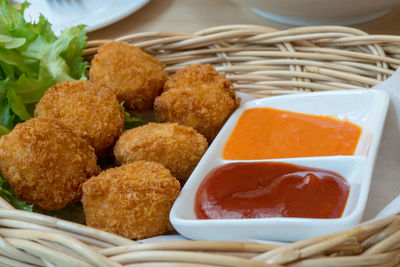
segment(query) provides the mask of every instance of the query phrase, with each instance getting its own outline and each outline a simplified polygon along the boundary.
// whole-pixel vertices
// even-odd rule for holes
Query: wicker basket
[[[365,224],[350,230],[309,239],[283,246],[253,243],[184,241],[140,243],[78,224],[39,214],[15,210],[4,201],[0,201],[0,266],[7,266],[126,266],[134,264],[140,266],[306,266],[400,266],[400,215],[394,216]],[[233,82],[235,89],[258,96],[266,96],[307,91],[368,88],[388,78],[400,65],[400,36],[369,35],[354,28],[330,26],[297,28],[281,31],[261,26],[245,25],[232,25],[208,29],[192,34],[164,33],[140,33],[122,37],[118,40],[136,44],[166,64],[168,71],[172,73],[186,65],[195,62],[212,64]],[[85,54],[88,61],[96,53],[97,47],[108,40],[89,41]]]

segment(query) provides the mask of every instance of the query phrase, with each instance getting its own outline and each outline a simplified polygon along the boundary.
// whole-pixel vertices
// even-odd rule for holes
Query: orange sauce
[[[244,162],[227,164],[212,170],[205,178],[199,187],[195,197],[194,211],[198,219],[217,219],[228,218],[232,219],[251,218],[284,217],[317,218],[337,218],[342,215],[349,193],[349,186],[344,178],[335,172],[290,164],[275,162]]]
[[[223,158],[230,160],[267,159],[276,158],[303,157],[322,156],[353,155],[362,131],[360,127],[352,123],[345,121],[341,121],[331,117],[311,115],[280,110],[269,108],[253,108],[245,111],[240,117],[223,150]]]

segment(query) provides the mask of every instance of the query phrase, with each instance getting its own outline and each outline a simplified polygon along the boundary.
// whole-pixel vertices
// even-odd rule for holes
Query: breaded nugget
[[[94,148],[98,157],[104,156],[106,149],[113,145],[122,131],[124,123],[124,114],[114,94],[109,89],[92,82],[84,81],[77,81],[73,82],[67,81],[63,81],[58,83],[48,90],[36,106],[35,111],[35,117],[56,119],[61,123],[68,127],[81,136],[89,139],[90,143]]]
[[[219,75],[217,71],[210,65],[193,64],[193,65],[186,67],[175,75],[169,78],[164,87],[164,91],[161,96],[157,97],[154,104],[157,118],[159,122],[176,122],[180,124],[192,127],[197,131],[205,136],[209,142],[211,142],[225,122],[238,105],[234,91],[231,90],[232,84],[223,75]]]
[[[179,125],[175,123],[152,123],[123,132],[119,139],[114,147],[114,154],[116,159],[119,164],[126,164],[140,160],[152,161],[160,163],[170,171],[175,178],[182,180],[187,180],[206,150],[208,145],[205,137],[195,131],[193,128]]]
[[[0,139],[0,169],[4,177],[10,184],[17,197],[44,210],[54,210],[62,208],[69,203],[80,199],[82,192],[82,183],[92,176],[97,175],[100,171],[94,149],[88,144],[87,140],[81,138],[77,136],[69,129],[53,120],[41,119],[33,118],[23,123],[19,124],[7,135],[3,135]]]
[[[155,97],[159,95],[168,75],[164,70],[165,66],[156,59],[135,46],[121,42],[113,41],[103,45],[98,49],[97,53],[91,62],[90,75],[90,80],[98,82],[116,90],[119,101],[124,101],[124,105],[129,109],[141,111],[152,108]]]
[[[168,170],[159,163],[142,161],[138,161],[123,166],[105,170],[99,175],[87,181],[83,184],[83,195],[82,199],[87,225],[123,236],[127,238],[133,238],[140,239],[159,235],[172,229],[169,219],[169,213],[173,203],[179,194],[180,188],[179,182],[172,176]]]

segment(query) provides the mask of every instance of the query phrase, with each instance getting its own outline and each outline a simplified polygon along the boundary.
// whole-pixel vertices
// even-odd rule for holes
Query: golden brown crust
[[[95,83],[86,81],[77,81],[73,82],[67,81],[63,81],[58,83],[48,90],[36,106],[35,111],[35,117],[42,118],[55,119],[69,128],[82,137],[89,139],[90,143],[94,148],[98,157],[104,156],[106,150],[114,144],[122,131],[124,120],[124,115],[114,94],[108,89]]]
[[[97,164],[97,159],[93,148],[83,139],[77,136],[68,129],[52,120],[34,118],[18,125],[8,134],[0,137],[0,169],[4,177],[10,184],[18,198],[25,200],[29,203],[46,210],[54,210],[62,208],[69,203],[80,199],[82,193],[81,184],[92,176],[97,174],[101,171]]]
[[[167,231],[172,230],[172,227],[169,221],[169,213],[172,205],[179,193],[180,187],[179,182],[170,173],[167,169],[160,164],[152,162],[138,161],[119,167],[105,170],[98,176],[90,179],[83,184],[83,194],[82,201],[84,208],[87,225],[123,236],[127,238],[135,238],[140,239],[160,235]]]
[[[119,139],[114,147],[114,154],[119,164],[126,164],[140,160],[152,161],[160,163],[171,171],[172,175],[178,179],[183,180],[187,180],[206,150],[208,145],[205,137],[195,131],[193,128],[179,125],[175,123],[149,123],[149,124],[123,132]]]
[[[98,82],[116,90],[119,101],[124,101],[124,105],[129,109],[144,110],[152,108],[155,97],[159,95],[164,84],[168,76],[164,70],[165,66],[156,59],[135,46],[121,42],[113,41],[101,46],[91,63],[90,74],[90,80]]]
[[[232,84],[222,75],[221,75],[210,65],[194,64],[178,71],[176,75],[169,78],[164,87],[164,91],[161,96],[157,97],[154,104],[157,118],[159,122],[176,122],[180,124],[192,127],[197,131],[205,136],[210,143],[216,135],[227,119],[238,106],[238,102],[236,99],[235,92],[231,90]]]

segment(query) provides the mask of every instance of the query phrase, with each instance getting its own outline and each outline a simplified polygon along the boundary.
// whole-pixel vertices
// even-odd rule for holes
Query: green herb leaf
[[[0,125],[11,130],[19,120],[28,120],[31,116],[26,105],[38,102],[48,88],[63,80],[77,80],[86,79],[85,75],[86,63],[82,61],[82,54],[86,44],[86,31],[83,25],[65,29],[58,38],[51,30],[51,24],[41,15],[37,23],[26,22],[24,18],[24,10],[29,4],[24,2],[20,8],[9,4],[8,0],[0,0],[0,89],[7,92],[0,99]]]
[[[18,115],[21,120],[27,120],[31,118],[30,114],[27,111],[21,99],[15,92],[12,88],[9,88],[7,91],[7,98],[10,106],[13,112]]]
[[[5,135],[3,134],[7,134],[11,131],[5,127],[0,125],[0,136]]]
[[[126,130],[141,126],[145,124],[146,124],[146,122],[139,118],[135,117],[131,114],[125,110],[124,105],[123,107],[124,102],[120,102],[120,107],[124,113],[124,130]]]
[[[17,123],[30,119],[35,105],[47,90],[56,83],[63,80],[79,80],[86,79],[85,74],[86,64],[82,59],[83,50],[86,46],[86,30],[84,25],[65,29],[58,38],[51,30],[51,24],[41,15],[37,23],[30,23],[24,20],[24,11],[29,5],[26,1],[18,7],[10,4],[8,0],[0,0],[0,136],[6,134],[15,127]],[[0,195],[18,209],[32,210],[32,205],[27,205],[25,201],[18,200],[8,183],[0,175]]]
[[[8,202],[14,207],[18,209],[29,211],[33,211],[33,205],[29,205],[24,201],[18,199],[15,195],[11,187],[1,174],[0,175],[0,196]]]

